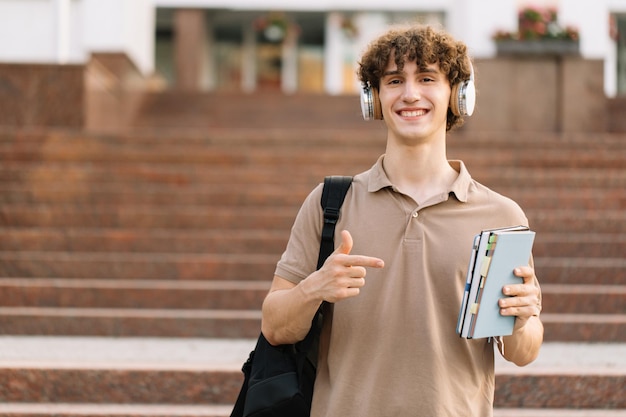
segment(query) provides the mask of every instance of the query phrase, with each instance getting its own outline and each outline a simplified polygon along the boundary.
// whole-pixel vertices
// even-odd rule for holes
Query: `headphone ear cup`
[[[373,106],[373,118],[376,120],[383,120],[382,107],[379,97],[378,91],[375,87],[371,89],[372,92]]]
[[[450,100],[450,107],[454,115],[459,116],[470,116],[473,114],[476,100],[475,87],[473,80],[470,79],[457,84],[452,88]]]
[[[467,83],[466,87],[463,92],[464,100],[464,107],[463,111],[464,115],[471,116],[474,112],[476,100],[476,93],[474,81],[471,78]]]
[[[460,112],[460,102],[459,104],[460,98],[459,93],[460,87],[462,83],[457,83],[452,87],[450,99],[450,108],[455,116],[463,116]]]
[[[361,101],[361,105],[362,115],[365,120],[371,120],[374,118],[373,99],[372,89],[368,85],[364,85],[361,91],[361,96],[360,94]]]
[[[361,105],[362,115],[365,120],[383,120],[381,104],[379,99],[378,90],[369,86],[363,86],[361,93]]]

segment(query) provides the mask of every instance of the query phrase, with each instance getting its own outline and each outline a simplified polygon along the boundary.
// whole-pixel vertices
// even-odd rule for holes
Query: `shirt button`
[[[413,218],[417,218],[419,215],[420,214],[416,211],[414,211],[412,215]]]

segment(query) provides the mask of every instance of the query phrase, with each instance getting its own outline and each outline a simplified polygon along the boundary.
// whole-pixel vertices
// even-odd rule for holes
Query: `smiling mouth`
[[[400,116],[405,117],[416,117],[425,115],[427,112],[427,110],[421,109],[420,110],[402,111],[399,112]]]

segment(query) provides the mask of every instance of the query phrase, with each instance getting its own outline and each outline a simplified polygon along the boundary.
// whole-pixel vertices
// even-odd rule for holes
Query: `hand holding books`
[[[522,279],[522,283],[513,285],[508,285],[503,288],[503,294],[508,297],[501,298],[499,301],[499,306],[501,310],[501,314],[507,316],[515,316],[519,319],[526,320],[532,316],[539,316],[542,310],[540,290],[536,282],[535,272],[533,268],[527,266],[515,268],[514,275]]]
[[[503,296],[503,287],[513,284],[520,284],[524,281],[513,274],[515,268],[528,264],[534,239],[535,232],[531,231],[525,226],[517,226],[508,228],[484,230],[475,237],[472,253],[468,267],[466,285],[457,324],[457,332],[461,337],[470,338],[479,338],[512,335],[515,320],[515,316],[501,315],[499,301]]]

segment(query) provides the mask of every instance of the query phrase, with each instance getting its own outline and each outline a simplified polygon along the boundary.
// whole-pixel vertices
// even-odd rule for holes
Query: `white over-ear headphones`
[[[474,69],[470,60],[470,78],[457,84],[452,87],[450,101],[449,105],[454,115],[459,116],[471,116],[474,111],[476,99],[476,94],[474,80]],[[382,110],[378,95],[378,90],[366,83],[362,88],[360,97],[362,114],[365,120],[383,120]]]
[[[470,76],[469,80],[463,81],[455,85],[452,89],[450,103],[450,107],[454,115],[459,116],[470,116],[473,114],[475,106],[476,96],[474,80],[474,73],[473,66],[470,59],[469,63],[470,65]]]
[[[377,89],[368,84],[363,86],[361,93],[361,107],[363,118],[366,120],[381,120],[383,119],[381,106],[379,98]]]

